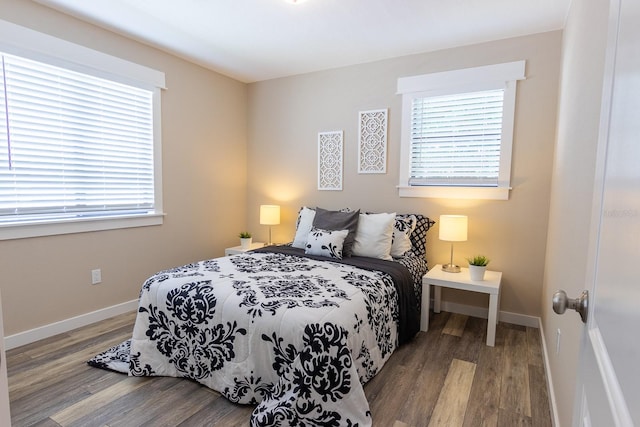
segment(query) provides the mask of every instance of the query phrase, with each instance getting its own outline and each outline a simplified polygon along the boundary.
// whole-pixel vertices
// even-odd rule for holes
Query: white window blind
[[[422,197],[466,199],[508,200],[511,189],[511,159],[514,131],[517,81],[525,79],[525,60],[398,78],[398,93],[402,95],[402,131],[398,190],[401,197]]]
[[[7,54],[2,54],[0,89],[0,224],[55,220],[72,217],[110,216],[144,214],[154,210],[153,91],[135,87]]]
[[[417,97],[412,100],[411,111],[411,137],[410,146],[411,155],[409,185],[486,186],[497,187],[499,175],[504,89],[493,90],[428,97]]]

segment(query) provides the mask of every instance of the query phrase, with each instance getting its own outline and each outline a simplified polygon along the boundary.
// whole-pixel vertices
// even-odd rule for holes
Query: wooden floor
[[[374,426],[404,427],[411,426],[552,426],[538,330],[502,323],[497,326],[496,347],[486,347],[486,320],[442,312],[432,316],[429,333],[420,332],[413,341],[397,350],[380,373],[365,386]],[[247,425],[252,407],[232,404],[215,392],[189,380],[170,378],[138,378],[90,367],[84,361],[131,336],[134,313],[120,316],[64,334],[11,350],[7,353],[12,420],[13,426],[208,426]]]

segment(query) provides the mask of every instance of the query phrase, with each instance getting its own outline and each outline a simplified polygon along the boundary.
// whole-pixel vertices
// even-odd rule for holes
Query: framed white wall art
[[[343,131],[333,131],[329,132],[318,132],[318,190],[342,190],[343,162]]]
[[[378,109],[380,110],[360,111],[359,117],[358,173],[365,174],[386,173],[387,141],[387,123],[388,109]]]

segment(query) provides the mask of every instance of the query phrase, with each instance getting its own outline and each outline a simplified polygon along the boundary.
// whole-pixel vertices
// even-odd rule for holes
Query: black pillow
[[[335,211],[331,211],[316,207],[316,213],[313,222],[314,227],[326,230],[348,230],[349,232],[344,241],[343,250],[343,256],[349,257],[352,255],[352,251],[359,218],[360,210],[349,212]]]

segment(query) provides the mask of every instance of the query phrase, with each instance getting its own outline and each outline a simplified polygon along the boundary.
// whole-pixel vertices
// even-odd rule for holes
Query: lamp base
[[[460,267],[458,265],[450,264],[446,264],[442,266],[442,270],[446,272],[453,273],[460,273],[461,271]]]

